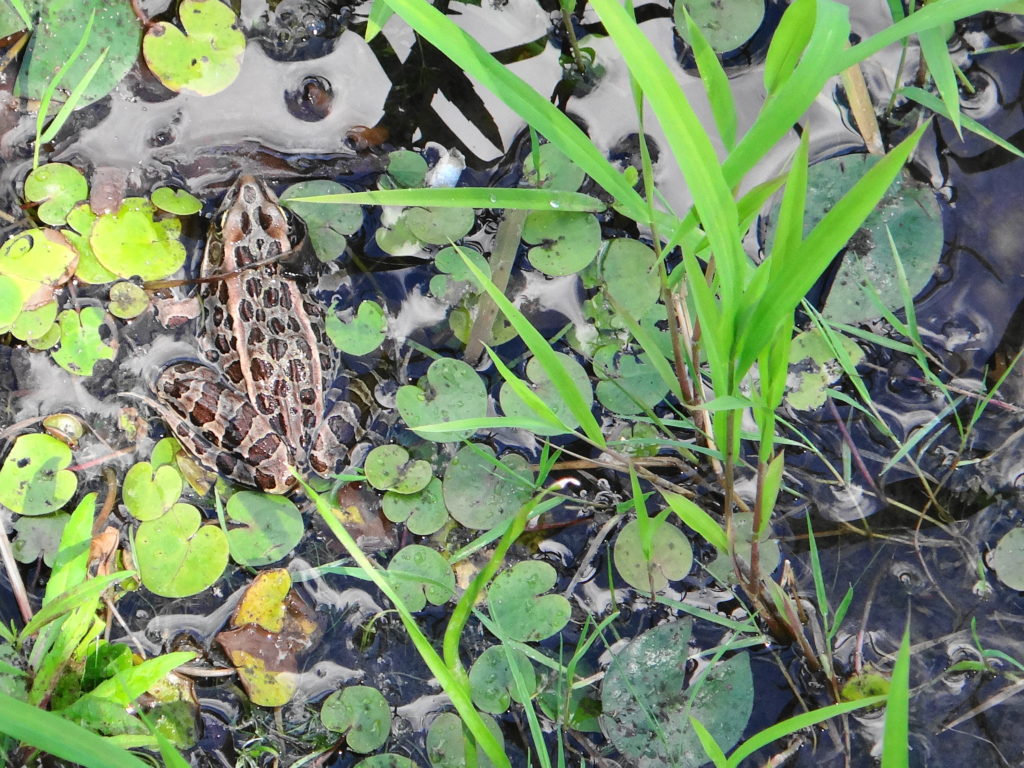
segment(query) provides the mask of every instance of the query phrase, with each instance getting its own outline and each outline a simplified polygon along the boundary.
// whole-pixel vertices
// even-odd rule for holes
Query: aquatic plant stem
[[[11,548],[10,541],[4,528],[0,525],[0,556],[7,574],[10,586],[22,617],[23,622],[27,624],[32,618],[32,610],[27,597],[27,593]]]

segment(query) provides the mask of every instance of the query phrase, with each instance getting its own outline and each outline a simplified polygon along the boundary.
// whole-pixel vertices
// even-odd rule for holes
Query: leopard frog
[[[274,194],[257,178],[245,174],[238,179],[221,206],[202,261],[199,295],[203,304],[203,325],[199,335],[200,352],[206,362],[180,361],[163,368],[153,386],[162,415],[180,442],[202,465],[234,481],[272,493],[285,493],[296,485],[292,467],[324,474],[335,470],[353,436],[342,403],[325,416],[325,395],[337,371],[337,355],[325,334],[323,309],[304,294],[275,258],[291,248],[288,221]]]

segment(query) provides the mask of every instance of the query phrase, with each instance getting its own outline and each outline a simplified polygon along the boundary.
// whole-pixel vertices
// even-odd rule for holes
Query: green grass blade
[[[22,0],[8,0],[10,4],[15,10],[27,29],[32,30],[32,18]]]
[[[383,27],[394,13],[390,6],[383,0],[372,0],[366,28],[364,34],[364,38],[368,43],[381,32]]]
[[[673,154],[694,199],[694,204],[716,259],[716,267],[721,284],[721,294],[726,307],[737,299],[742,278],[750,266],[741,246],[736,203],[720,167],[717,154],[704,128],[669,69],[650,40],[616,0],[592,0],[591,5],[596,11],[618,47],[632,74],[640,84],[665,133]]]
[[[671,508],[679,517],[682,521],[715,547],[720,553],[729,553],[728,539],[724,530],[712,517],[694,502],[683,496],[662,490],[662,495]]]
[[[542,419],[535,420],[507,417],[482,417],[469,419],[456,419],[451,421],[425,425],[416,427],[414,431],[418,434],[432,434],[471,429],[475,431],[487,429],[512,429],[519,428],[534,431],[557,429],[559,434],[569,434],[573,431],[559,420],[550,421]],[[531,396],[537,397],[531,390],[527,390]]]
[[[77,107],[85,91],[98,72],[109,52],[109,48],[104,48],[82,78],[70,93],[68,98],[61,107],[57,114],[38,139],[38,143],[46,143],[52,140],[58,133],[72,113]]]
[[[893,670],[885,717],[881,764],[883,768],[907,768],[909,764],[909,755],[908,726],[910,689],[909,685],[910,645],[909,622],[905,628]]]
[[[612,196],[621,210],[635,220],[648,223],[646,204],[618,170],[613,167],[582,130],[543,96],[499,62],[468,34],[424,0],[387,0],[388,5],[414,29],[469,74],[478,80],[535,129],[554,144]]]
[[[1024,151],[999,136],[982,124],[968,116],[957,113],[964,128],[990,141],[1003,149],[1020,157],[1024,157]],[[909,86],[900,89],[899,93],[940,115],[952,120],[950,113],[943,102],[932,94],[920,88]]]
[[[690,716],[690,723],[696,734],[706,755],[717,768],[727,768],[728,764],[726,756],[709,731],[694,717]]]
[[[81,607],[85,602],[95,602],[98,606],[99,596],[108,586],[130,576],[134,575],[135,571],[121,571],[92,579],[77,585],[62,595],[48,602],[25,626],[21,633],[26,637],[34,634],[52,621],[68,613]]]
[[[947,115],[962,140],[959,88],[954,65],[949,53],[945,32],[949,28],[945,25],[926,28],[918,33],[920,50],[937,89],[946,108]]]
[[[137,758],[129,752],[110,743],[102,737],[56,714],[42,710],[0,692],[0,710],[4,714],[0,719],[0,731],[19,741],[59,758],[87,768],[150,768],[149,764]]]
[[[399,189],[331,194],[294,198],[288,202],[307,202],[329,204],[443,207],[493,209],[543,210],[559,210],[579,212],[602,212],[606,207],[600,200],[582,193],[542,189],[516,188],[459,187],[455,188],[437,188]]]
[[[700,76],[707,94],[713,117],[723,144],[726,149],[731,149],[735,144],[737,128],[736,110],[728,77],[719,60],[717,55],[708,42],[685,8],[681,6],[685,15],[687,26],[687,39],[691,46]]]
[[[764,68],[764,83],[767,94],[771,95],[787,81],[795,69],[811,38],[816,14],[816,0],[796,0],[787,8],[772,37],[766,57]]]
[[[478,285],[484,289],[517,332],[544,370],[559,396],[567,406],[589,439],[596,445],[603,448],[606,443],[600,427],[589,406],[581,399],[574,383],[559,361],[549,342],[532,325],[519,309],[514,306],[483,272],[455,246],[467,268],[471,273]]]

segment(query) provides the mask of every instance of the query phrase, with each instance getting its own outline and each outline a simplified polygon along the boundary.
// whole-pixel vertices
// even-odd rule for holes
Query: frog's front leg
[[[342,400],[335,403],[324,417],[312,437],[308,450],[308,464],[318,474],[325,477],[338,473],[349,452],[349,446],[353,445],[360,430],[359,411],[357,407],[346,401]]]
[[[153,387],[164,418],[177,438],[191,455],[204,467],[240,484],[256,487],[268,493],[284,494],[297,484],[291,470],[295,463],[291,451],[281,436],[276,433],[265,416],[259,413],[242,392],[229,385],[213,368],[194,362],[179,362],[169,366],[160,373]]]

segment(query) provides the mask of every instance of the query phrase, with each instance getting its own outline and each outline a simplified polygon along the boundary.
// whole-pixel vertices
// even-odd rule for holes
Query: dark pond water
[[[807,564],[806,517],[813,519],[832,605],[853,585],[854,597],[835,644],[841,673],[889,665],[909,615],[914,640],[911,723],[914,766],[1017,765],[1022,754],[1021,705],[1015,698],[983,706],[1014,683],[1005,675],[943,675],[950,663],[978,656],[971,637],[972,619],[983,644],[1021,660],[1022,595],[1004,586],[984,564],[985,555],[1021,518],[1017,500],[1024,469],[1024,414],[1017,407],[1024,385],[1012,375],[1001,392],[1010,407],[990,406],[963,444],[951,425],[917,446],[908,460],[880,472],[897,449],[866,420],[844,405],[792,417],[821,455],[795,449],[786,457],[791,487],[776,528],[801,590],[814,594]],[[257,173],[277,188],[301,179],[335,179],[357,188],[373,188],[387,149],[437,144],[462,150],[468,162],[463,184],[514,184],[527,149],[525,126],[498,100],[393,19],[371,45],[361,39],[367,8],[328,1],[281,2],[272,13],[263,0],[244,0],[240,10],[249,41],[241,76],[228,90],[206,98],[172,94],[137,66],[110,96],[77,113],[44,154],[49,161],[70,163],[90,174],[121,180],[130,195],[173,182],[205,201],[204,217],[186,231],[192,267],[202,250],[206,223],[221,194],[240,172]],[[249,707],[235,682],[203,680],[198,688],[205,726],[195,764],[232,766],[263,744],[292,759],[310,752],[319,700],[340,686],[357,682],[379,688],[397,712],[390,749],[427,765],[421,732],[447,703],[382,595],[358,581],[312,570],[344,555],[327,531],[313,523],[289,565],[324,631],[320,643],[300,660],[299,694],[279,715]],[[928,131],[915,160],[915,173],[943,199],[944,251],[936,275],[915,303],[921,334],[943,379],[972,390],[985,385],[986,368],[999,356],[1013,358],[1023,341],[1023,161],[973,135],[961,140],[945,122]],[[376,223],[371,213],[344,256],[319,279],[320,294],[351,303],[373,296],[387,306],[392,343],[374,357],[346,362],[377,396],[379,439],[410,440],[388,411],[396,385],[421,376],[431,359],[403,341],[453,356],[460,348],[444,321],[448,307],[429,295],[430,254],[390,258],[370,242]],[[485,48],[505,51],[513,71],[566,107],[603,153],[623,155],[636,144],[627,73],[605,38],[588,38],[607,70],[595,88],[574,94],[562,84],[561,32],[553,4],[512,0],[498,7],[450,6]],[[86,381],[75,381],[44,356],[14,344],[0,347],[0,385],[6,396],[5,424],[64,409],[77,412],[100,434],[112,435],[123,402],[116,393],[145,390],[145,379],[166,359],[192,347],[192,328],[173,339],[150,318],[123,331],[118,358]],[[553,513],[553,523],[574,523],[538,541],[534,555],[555,566],[578,621],[619,608],[618,637],[634,636],[673,614],[609,582],[606,550],[584,559],[589,543],[629,493],[628,478],[598,470],[573,473],[580,489]],[[1024,39],[1024,22],[991,14],[963,26],[953,54],[977,90],[963,110],[1018,146],[1024,146],[1023,69],[1010,52],[973,57],[970,51]],[[222,662],[212,638],[223,627],[250,574],[238,571],[219,582],[214,593],[175,602],[136,592],[119,602],[140,647],[150,654],[186,647]],[[874,346],[863,372],[877,408],[897,438],[908,440],[946,405],[908,357]],[[747,735],[803,709],[786,676],[811,706],[828,701],[794,653],[784,648],[754,653],[756,707]],[[790,765],[874,765],[883,720],[870,715],[849,720],[847,734],[834,730],[796,752]],[[580,320],[582,292],[575,278],[550,280],[526,268],[512,279],[531,316],[550,333]],[[34,119],[9,98],[0,116],[0,204],[17,213],[22,181],[30,169]],[[808,114],[813,156],[825,157],[861,147],[840,103],[826,93]],[[748,50],[729,66],[742,130],[756,115],[769,22]],[[697,569],[668,590],[668,596],[727,613],[738,608],[735,599]],[[646,31],[670,60],[679,48],[668,7],[650,2],[636,9]],[[512,714],[501,721],[514,765],[534,764],[526,722]],[[870,88],[887,98],[900,54],[891,49],[865,67]],[[599,733],[569,735],[570,762],[596,765],[607,746]],[[881,27],[885,2],[850,3],[855,30],[863,36]],[[657,166],[658,185],[678,210],[688,204],[688,193],[670,161]],[[798,140],[795,134],[769,155],[749,183],[767,179],[783,167]],[[382,146],[359,149],[347,134],[357,125],[386,128]],[[463,644],[471,657],[492,642],[481,627],[471,623]],[[448,614],[436,608],[419,616],[427,635],[439,638]],[[552,656],[576,643],[580,625],[540,645]],[[469,240],[485,251],[492,245],[497,221],[484,219]],[[499,432],[492,441],[536,458],[536,444]],[[723,641],[720,629],[698,627],[693,644],[708,649]],[[585,660],[594,671],[607,665],[612,654],[599,642]],[[87,443],[75,459],[84,465],[108,453],[106,445]],[[29,566],[23,572],[32,589],[43,585],[47,570]],[[678,77],[701,108],[697,82],[680,67]],[[930,500],[916,478],[921,473],[941,490]],[[100,477],[82,472],[83,489],[102,489]],[[698,473],[684,479],[717,498]],[[588,12],[576,32],[594,31],[596,19]],[[837,481],[822,460],[850,470]],[[657,127],[647,127],[655,148],[666,144]],[[852,446],[872,483],[848,459]],[[329,765],[351,766],[358,758],[341,755]],[[17,615],[4,593],[3,620]],[[520,354],[514,342],[501,350],[507,360]],[[147,14],[163,13],[159,3],[147,3]],[[499,378],[485,370],[493,394]],[[391,531],[404,545],[416,537]],[[133,458],[112,462],[122,472]]]

